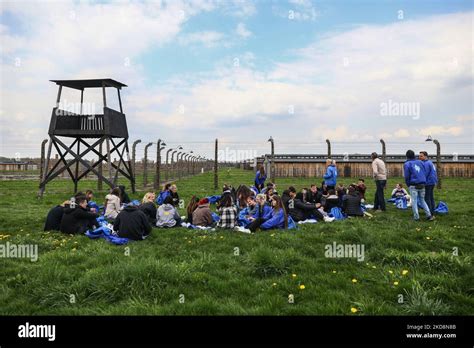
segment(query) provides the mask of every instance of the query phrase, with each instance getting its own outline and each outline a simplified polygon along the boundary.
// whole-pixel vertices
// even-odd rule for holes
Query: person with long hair
[[[219,228],[232,229],[236,226],[237,222],[237,209],[233,203],[232,197],[227,194],[221,202],[218,212],[220,218],[217,224],[218,229]]]
[[[116,187],[112,189],[110,194],[106,195],[105,200],[104,207],[105,205],[105,212],[104,216],[108,219],[112,219],[112,220],[116,218],[121,209],[121,199],[120,201],[121,192],[120,188]]]
[[[276,229],[275,228],[281,229],[284,228],[284,229],[288,228],[288,216],[281,197],[277,195],[273,195],[271,199],[272,209],[270,216],[267,220],[259,219],[254,220],[249,226],[249,232],[255,232],[259,228],[262,230]],[[241,230],[245,233],[246,231]]]
[[[261,165],[256,173],[255,180],[254,179],[255,185],[259,192],[263,189],[265,185],[265,181],[267,177],[265,170],[263,165]]]
[[[237,208],[240,210],[246,207],[247,205],[247,200],[251,195],[252,197],[252,192],[248,186],[244,185],[240,185],[237,190],[236,193]]]
[[[190,200],[188,204],[186,209],[187,213],[187,222],[193,224],[193,213],[196,209],[198,206],[199,200],[200,200],[197,196],[193,195]]]
[[[156,196],[155,193],[151,192],[147,192],[143,197],[141,205],[139,206],[139,210],[141,210],[146,216],[150,224],[154,225],[156,222],[157,209],[155,203]]]

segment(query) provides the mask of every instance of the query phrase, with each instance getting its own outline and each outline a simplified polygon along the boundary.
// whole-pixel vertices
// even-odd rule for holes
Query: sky
[[[171,147],[182,145],[185,150],[212,157],[214,139],[218,138],[224,159],[242,159],[270,152],[268,137],[275,138],[275,153],[326,153],[325,139],[331,140],[334,153],[366,153],[380,150],[379,138],[386,140],[388,153],[403,153],[408,149],[434,151],[434,144],[425,142],[428,135],[440,141],[443,153],[474,153],[473,70],[473,1],[422,0],[418,1],[358,0],[333,1],[287,0],[103,1],[0,1],[0,156],[15,157],[39,156],[41,139],[46,138],[57,89],[50,79],[112,78],[128,85],[122,92],[122,100],[127,119],[131,142],[140,138],[139,158],[145,144],[162,139]],[[84,99],[88,107],[96,111],[102,108],[100,90],[86,91]],[[62,108],[73,109],[80,100],[78,91],[64,89]],[[108,90],[109,105],[117,105],[116,95]]]

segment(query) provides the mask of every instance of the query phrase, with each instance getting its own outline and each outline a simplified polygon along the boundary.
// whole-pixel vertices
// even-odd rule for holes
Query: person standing
[[[374,210],[378,210],[385,211],[386,209],[384,194],[384,190],[386,186],[387,181],[386,168],[384,161],[379,158],[377,153],[373,152],[371,155],[372,163],[372,170],[376,185],[376,190],[374,202]]]
[[[406,153],[407,160],[404,164],[404,175],[405,181],[410,193],[412,201],[412,208],[415,222],[419,220],[418,205],[418,201],[425,212],[427,220],[431,221],[434,220],[434,216],[431,213],[428,206],[425,201],[425,193],[426,177],[425,168],[423,162],[415,158],[415,152],[409,149]]]
[[[326,158],[326,172],[323,177],[324,179],[324,185],[326,185],[326,189],[328,190],[332,189],[336,189],[335,188],[337,182],[337,178],[338,174],[335,161],[328,158],[327,160]]]
[[[436,168],[432,161],[428,159],[428,153],[425,151],[421,151],[419,154],[419,158],[423,163],[425,170],[426,177],[425,194],[425,200],[429,208],[432,215],[434,214],[435,205],[434,194],[434,188],[438,181],[437,173]]]
[[[265,170],[263,165],[262,164],[256,174],[254,182],[255,186],[259,192],[261,192],[265,186],[265,181],[267,177]]]

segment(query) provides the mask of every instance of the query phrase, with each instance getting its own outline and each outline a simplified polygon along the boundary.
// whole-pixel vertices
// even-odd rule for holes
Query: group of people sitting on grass
[[[44,230],[57,230],[69,234],[83,233],[97,227],[97,219],[102,215],[119,237],[140,240],[149,235],[153,226],[160,228],[170,228],[178,226],[197,228],[212,228],[235,229],[242,232],[250,233],[258,230],[283,229],[298,223],[320,221],[333,222],[339,213],[347,217],[362,217],[369,214],[365,208],[373,208],[366,204],[366,184],[362,178],[346,187],[337,181],[338,175],[335,160],[327,159],[324,180],[319,187],[315,184],[298,191],[291,185],[279,195],[273,182],[265,184],[267,178],[263,165],[257,171],[253,186],[240,185],[237,189],[225,184],[220,195],[199,198],[193,195],[186,207],[186,216],[180,216],[178,208],[184,208],[184,203],[179,197],[176,184],[166,184],[158,196],[151,192],[147,192],[141,201],[131,201],[123,186],[115,187],[106,197],[102,207],[93,202],[93,193],[90,189],[84,194],[80,192],[69,200],[49,211]],[[415,159],[414,152],[409,149],[404,167],[404,176],[410,194],[404,189],[402,184],[398,184],[392,192],[392,198],[404,197],[412,206],[415,220],[419,220],[418,203],[425,210],[427,219],[432,220],[434,211],[434,200],[428,204],[425,200],[425,192],[427,184],[436,183],[436,169],[425,153],[419,153],[427,159]],[[377,187],[373,209],[385,211],[385,200],[383,190],[386,185],[386,174],[385,163],[373,152],[373,174]],[[212,211],[211,204],[216,204],[216,212]]]

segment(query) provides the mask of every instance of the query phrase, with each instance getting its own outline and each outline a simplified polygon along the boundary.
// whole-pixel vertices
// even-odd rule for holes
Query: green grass
[[[49,184],[43,200],[36,199],[37,181],[0,181],[0,243],[39,244],[39,258],[36,263],[26,259],[0,258],[0,315],[38,315],[42,314],[79,315],[315,315],[410,315],[474,314],[474,271],[472,265],[474,207],[472,203],[473,179],[447,179],[443,180],[443,190],[435,192],[437,198],[447,202],[451,212],[430,223],[412,221],[411,211],[400,211],[390,205],[386,214],[377,214],[371,219],[353,219],[329,224],[303,225],[297,230],[260,232],[250,235],[229,231],[208,232],[179,228],[163,230],[155,229],[147,240],[123,246],[112,245],[103,240],[91,240],[84,236],[74,236],[42,231],[45,216],[50,208],[72,195],[73,184],[62,179]],[[332,259],[324,257],[325,245],[333,242],[365,244],[365,261],[359,262],[355,259]],[[194,193],[203,196],[214,193],[212,174],[206,173],[178,182],[180,196],[186,200]],[[253,175],[246,170],[221,170],[219,187],[225,182],[233,184],[250,183]],[[290,178],[277,180],[279,192],[291,184],[301,188],[312,183],[309,179]],[[96,181],[83,181],[79,189],[96,188]],[[367,179],[369,201],[374,193],[374,184]],[[390,188],[401,179],[389,179]],[[98,202],[106,195],[96,192]],[[454,247],[458,248],[458,257],[451,254]],[[287,301],[290,294],[294,295],[294,304]],[[144,192],[137,192],[132,198],[140,198]],[[351,313],[351,307],[357,308],[357,313]],[[401,294],[404,303],[397,302]],[[72,294],[76,301],[71,303]]]

